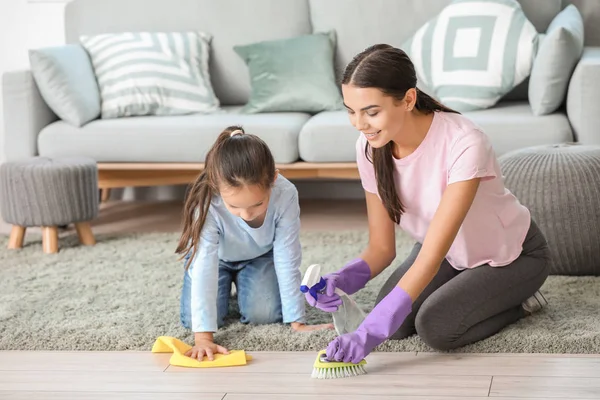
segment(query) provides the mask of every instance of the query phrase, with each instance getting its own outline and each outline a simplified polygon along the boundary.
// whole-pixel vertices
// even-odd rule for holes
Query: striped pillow
[[[156,32],[123,32],[80,37],[80,41],[90,56],[101,94],[101,118],[108,118],[145,115],[179,115],[195,113],[210,113],[218,110],[220,105],[211,85],[208,66],[211,36],[202,32],[174,32],[170,33]]]
[[[528,21],[519,3],[515,0],[454,0],[435,17],[422,26],[402,47],[413,61],[419,80],[433,91],[432,95],[448,106],[461,112],[487,108],[491,107],[530,75],[538,45],[539,35],[532,23]]]

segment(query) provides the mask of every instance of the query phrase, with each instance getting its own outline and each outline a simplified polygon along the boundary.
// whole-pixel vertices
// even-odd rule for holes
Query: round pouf
[[[530,209],[532,216],[546,237],[552,254],[551,269],[550,273],[556,275],[600,275],[600,146],[593,146],[577,144],[558,144],[532,147],[514,151],[503,155],[499,159],[506,186],[526,206]]]
[[[25,160],[8,162],[0,166],[0,212],[4,221],[13,225],[9,242],[9,248],[22,248],[26,227],[42,227],[44,252],[51,253],[58,251],[58,226],[74,223],[82,243],[90,245],[95,243],[89,222],[97,216],[99,207],[98,190],[98,174],[96,162],[92,159],[79,157],[52,159],[45,157],[35,157]]]

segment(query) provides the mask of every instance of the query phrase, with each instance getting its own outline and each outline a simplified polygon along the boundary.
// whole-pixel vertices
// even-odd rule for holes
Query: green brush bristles
[[[326,351],[322,350],[318,354],[313,367],[312,378],[323,379],[332,379],[356,376],[366,374],[366,370],[363,368],[367,361],[363,360],[358,364],[339,362],[330,362],[326,360]]]

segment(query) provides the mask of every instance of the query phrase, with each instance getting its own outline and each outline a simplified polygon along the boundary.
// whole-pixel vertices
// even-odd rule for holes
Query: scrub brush
[[[326,353],[326,349],[319,352],[314,364],[311,377],[318,379],[333,379],[350,377],[362,375],[367,373],[364,367],[367,361],[363,360],[357,364],[332,361],[327,360]]]

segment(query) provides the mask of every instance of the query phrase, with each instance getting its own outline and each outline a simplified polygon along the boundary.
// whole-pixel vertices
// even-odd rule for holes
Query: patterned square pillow
[[[455,0],[442,10],[437,17],[433,18],[420,28],[415,33],[402,47],[413,61],[419,80],[433,91],[432,95],[448,106],[462,112],[488,108],[496,104],[500,98],[508,93],[529,76],[538,47],[539,35],[532,23],[527,19],[519,3],[515,0]]]
[[[80,41],[90,56],[100,90],[101,102],[101,118],[108,118],[147,115],[179,115],[195,113],[210,113],[218,110],[220,105],[211,85],[208,66],[211,36],[202,32],[122,32],[80,37]]]

